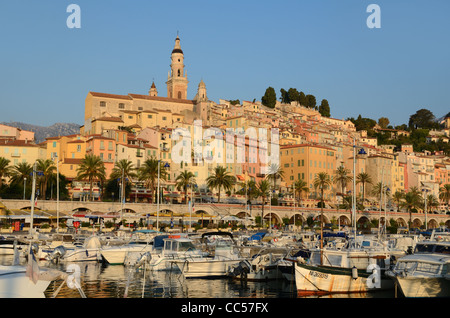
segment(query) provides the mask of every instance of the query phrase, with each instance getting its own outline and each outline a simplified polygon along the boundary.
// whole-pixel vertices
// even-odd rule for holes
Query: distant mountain
[[[2,124],[18,128],[29,131],[35,132],[35,137],[36,143],[42,143],[46,138],[53,137],[64,136],[68,135],[77,134],[80,132],[80,127],[81,125],[73,123],[56,123],[50,126],[46,127],[29,124],[18,122],[4,122],[0,124]]]

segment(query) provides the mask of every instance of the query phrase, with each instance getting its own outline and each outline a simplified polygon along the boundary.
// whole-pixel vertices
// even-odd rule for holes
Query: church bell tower
[[[186,72],[184,69],[184,55],[180,45],[180,40],[178,36],[175,41],[175,45],[171,55],[171,59],[170,70],[168,75],[167,86],[167,97],[177,99],[187,99],[187,90],[188,82]]]

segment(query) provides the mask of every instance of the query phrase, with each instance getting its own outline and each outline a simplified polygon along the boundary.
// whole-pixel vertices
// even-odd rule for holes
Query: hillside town
[[[399,209],[407,193],[414,192],[427,201],[430,212],[447,214],[450,188],[450,156],[442,151],[416,151],[412,144],[379,144],[377,137],[371,137],[367,130],[357,130],[351,119],[339,119],[322,115],[317,109],[301,105],[297,100],[287,103],[277,100],[274,108],[263,105],[260,101],[232,101],[221,99],[217,103],[208,99],[206,85],[202,80],[193,99],[187,99],[188,83],[180,41],[177,36],[172,53],[170,68],[167,79],[167,97],[161,97],[154,82],[146,95],[132,93],[125,95],[89,91],[85,100],[85,121],[78,134],[51,137],[40,143],[35,143],[34,133],[5,125],[0,126],[1,188],[15,182],[17,191],[2,192],[3,198],[30,198],[31,179],[29,175],[33,165],[38,162],[38,170],[45,170],[40,187],[39,200],[56,199],[56,186],[49,176],[57,173],[64,178],[62,199],[86,201],[119,200],[126,202],[155,202],[156,185],[159,181],[161,202],[177,204],[191,199],[201,202],[245,202],[249,199],[260,199],[254,190],[265,180],[270,180],[270,196],[274,204],[316,207],[322,198],[315,181],[318,175],[325,173],[331,180],[322,195],[327,207],[334,208],[345,204],[355,187],[360,209],[379,209],[380,195],[388,194],[388,204],[391,209]],[[442,121],[439,129],[429,130],[426,138],[429,143],[448,142],[450,137],[450,115]],[[408,130],[383,128],[377,124],[372,130],[384,134],[389,141],[411,134]],[[215,186],[210,180],[219,173],[233,177],[231,184]],[[88,157],[98,159],[97,172],[89,174],[86,166]],[[231,139],[225,138],[226,132],[232,130],[235,134]],[[181,140],[176,131],[189,132]],[[426,207],[415,204],[414,209],[422,211]],[[275,159],[270,165],[263,157]],[[205,137],[206,131],[213,131],[212,136]],[[267,139],[260,138],[264,131]],[[159,175],[155,172],[159,162]],[[121,187],[123,179],[127,187]]]

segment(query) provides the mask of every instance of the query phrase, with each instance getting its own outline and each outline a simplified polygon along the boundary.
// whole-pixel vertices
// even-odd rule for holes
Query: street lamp
[[[422,188],[422,192],[424,193],[424,201],[425,207],[424,205],[425,217],[425,228],[427,231],[427,192],[428,192],[430,191],[426,188]]]
[[[25,200],[26,196],[26,183],[27,179],[28,178],[24,177],[24,189],[23,200]]]

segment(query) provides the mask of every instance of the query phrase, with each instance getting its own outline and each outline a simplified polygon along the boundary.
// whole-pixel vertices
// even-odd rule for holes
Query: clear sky
[[[89,91],[117,94],[147,94],[153,79],[161,96],[166,96],[166,82],[174,40],[179,31],[189,83],[188,98],[193,98],[201,78],[206,84],[208,97],[217,102],[221,99],[260,100],[268,86],[274,87],[279,98],[281,88],[294,88],[315,96],[319,104],[322,98],[329,101],[332,117],[343,118],[362,116],[371,118],[388,117],[393,125],[408,123],[409,117],[421,108],[428,108],[437,118],[449,113],[448,93],[450,89],[450,0],[369,0],[279,0],[275,1],[255,0],[126,1],[122,0],[0,0],[0,122],[18,121],[45,126],[58,122],[84,123],[84,101]],[[66,7],[73,2],[81,7],[81,29],[68,29]],[[381,29],[367,28],[367,5],[377,3],[381,9]]]

